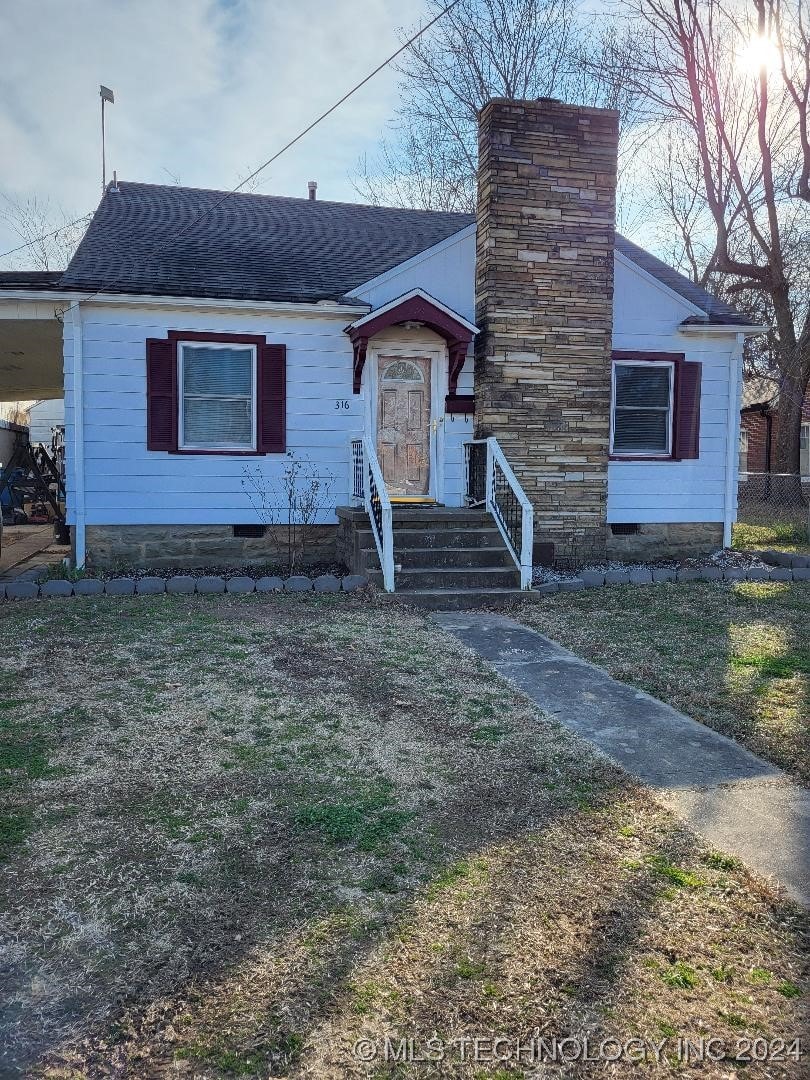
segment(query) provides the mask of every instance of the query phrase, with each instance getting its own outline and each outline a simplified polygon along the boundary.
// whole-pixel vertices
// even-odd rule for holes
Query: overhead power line
[[[195,227],[200,221],[223,205],[229,198],[238,192],[303,138],[419,39],[438,21],[458,4],[461,0],[453,0],[359,82],[263,163],[215,202],[201,211],[189,222],[162,242],[140,256],[141,259],[154,255]],[[103,290],[118,283],[116,278],[104,282],[89,293],[82,302],[86,302]]]
[[[4,258],[19,251],[26,249],[53,237],[60,233],[85,221],[92,216],[92,210],[76,219],[65,224],[41,236],[35,238],[7,251],[0,253],[0,259]]]
[[[245,178],[233,189],[223,197],[223,201],[231,194],[238,192],[242,187],[253,179],[325,119],[347,100],[413,44],[431,27],[461,1],[453,0],[449,4],[399,48],[330,107],[287,143],[276,153]]]
[[[147,257],[155,254],[168,244],[175,242],[182,235],[195,226],[205,217],[216,210],[232,196],[237,193],[303,138],[418,40],[434,25],[461,1],[453,0],[361,80],[263,163],[214,203],[203,210],[186,225],[141,257]],[[86,215],[50,233],[1,254],[0,259],[38,243],[85,219]],[[84,298],[86,302],[105,288],[116,283],[116,278],[105,282]]]

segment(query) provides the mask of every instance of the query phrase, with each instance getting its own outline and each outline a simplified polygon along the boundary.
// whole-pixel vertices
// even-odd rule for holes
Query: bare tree
[[[29,407],[31,403],[17,401],[7,403],[0,407],[2,418],[8,422],[24,426],[28,425],[29,421]]]
[[[647,123],[665,133],[669,151],[665,164],[650,172],[653,192],[673,231],[681,256],[694,279],[711,285],[774,326],[760,360],[776,369],[780,389],[780,422],[774,456],[775,470],[798,473],[801,408],[810,378],[810,307],[807,288],[810,257],[810,219],[807,212],[807,105],[810,86],[807,28],[800,0],[753,0],[745,4],[729,0],[626,0],[626,7],[639,21],[641,42],[629,80],[647,103]]]
[[[492,97],[522,98],[557,97],[624,109],[626,117],[632,112],[623,71],[630,48],[627,40],[608,25],[602,34],[584,34],[574,0],[462,0],[437,23],[433,31],[413,44],[400,68],[403,101],[394,123],[393,137],[384,139],[378,156],[362,160],[354,182],[359,194],[373,202],[446,210],[473,211],[476,197],[477,115],[485,103]],[[436,0],[429,0],[434,14],[443,6]]]
[[[27,245],[23,250],[15,253],[13,269],[60,270],[66,267],[86,230],[92,214],[78,219],[72,218],[60,207],[53,207],[48,199],[41,200],[35,196],[20,200],[0,195],[0,219],[7,224],[23,245]]]

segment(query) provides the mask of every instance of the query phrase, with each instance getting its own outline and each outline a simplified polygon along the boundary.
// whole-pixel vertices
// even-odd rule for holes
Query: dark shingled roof
[[[64,272],[60,271],[0,271],[0,288],[15,289],[38,289],[49,290],[59,286]]]
[[[352,289],[472,224],[475,215],[374,206],[127,182],[120,182],[117,191],[108,189],[59,286],[66,289],[266,301],[313,302],[351,298]],[[698,307],[704,314],[683,320],[688,324],[732,325],[751,321],[649,253],[618,234],[615,248],[644,270]]]
[[[117,193],[108,189],[62,281],[62,287],[88,289],[101,286],[106,291],[300,302],[340,300],[353,288],[443,240],[474,221],[473,215],[388,208],[313,200],[239,193],[225,197],[224,192],[121,182]]]

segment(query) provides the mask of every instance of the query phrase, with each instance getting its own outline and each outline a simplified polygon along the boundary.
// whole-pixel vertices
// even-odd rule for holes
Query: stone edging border
[[[243,575],[227,579],[220,576],[202,576],[180,575],[167,579],[158,577],[98,579],[84,578],[74,583],[63,579],[54,579],[43,582],[14,580],[0,585],[0,600],[79,596],[117,596],[175,594],[238,594],[280,592],[311,592],[326,593],[355,592],[369,586],[368,578],[363,575],[348,575],[341,579],[328,573],[314,578],[301,575],[285,579],[270,575],[257,580]],[[662,582],[721,581],[783,582],[810,581],[810,556],[766,550],[756,553],[769,567],[678,569],[665,568],[597,571],[582,571],[578,576],[534,585],[528,594],[539,596],[611,585],[643,585]],[[394,595],[407,599],[407,593]]]
[[[227,593],[236,594],[282,592],[309,592],[328,593],[355,592],[368,586],[368,579],[362,575],[349,575],[341,579],[331,574],[311,578],[306,576],[292,576],[286,580],[276,576],[266,576],[257,580],[244,576],[226,579],[219,576],[205,576],[197,578],[190,575],[180,575],[167,579],[159,577],[97,579],[85,578],[74,583],[64,579],[53,579],[42,582],[15,580],[0,584],[0,600],[33,599],[40,597],[157,595],[165,593],[174,594],[208,594]]]
[[[583,571],[577,577],[533,585],[531,592],[540,595],[613,585],[641,585],[665,582],[681,583],[695,581],[777,581],[781,582],[810,581],[810,565],[792,568],[781,566],[750,568],[752,569],[707,567],[700,569],[609,570],[605,572]]]
[[[804,555],[787,552],[778,551],[770,549],[766,549],[758,553],[748,552],[748,554],[758,554],[763,561],[773,566],[797,569],[801,569],[810,568],[810,555]]]

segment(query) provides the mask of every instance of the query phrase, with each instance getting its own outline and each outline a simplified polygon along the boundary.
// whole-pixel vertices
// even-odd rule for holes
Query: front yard
[[[810,779],[810,583],[692,583],[687,584],[605,588],[572,594],[561,594],[521,605],[515,617],[606,669],[615,678],[634,684],[728,736],[807,783]]]
[[[797,1077],[793,1041],[803,1033],[802,1000],[809,986],[807,920],[729,857],[708,850],[624,776],[548,719],[424,617],[387,604],[344,597],[167,597],[8,604],[0,607],[0,839],[2,924],[0,1074],[58,1077],[368,1077],[509,1080],[531,1076],[558,1039],[553,1075],[665,1076],[681,1073],[678,1039],[718,1039],[727,1059],[703,1064],[701,1077],[732,1076],[736,1058],[769,1054],[744,1068],[749,1077]],[[611,628],[597,608],[624,590],[606,590],[535,605],[544,630]],[[580,1062],[585,1037],[607,1054],[636,1037],[646,1059],[639,1065],[622,1050],[615,1065]],[[794,613],[784,628],[773,662],[796,653]],[[791,604],[774,592],[756,601],[757,619]],[[632,603],[667,594],[664,589],[634,589]],[[692,618],[700,642],[709,634],[702,610]],[[739,655],[762,654],[756,634]]]

